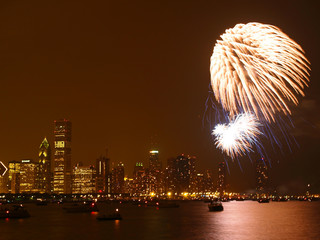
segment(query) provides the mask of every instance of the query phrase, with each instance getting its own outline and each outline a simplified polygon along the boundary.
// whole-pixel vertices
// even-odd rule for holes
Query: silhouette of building
[[[99,193],[107,194],[111,193],[111,183],[110,164],[110,159],[106,157],[101,156],[97,159],[96,160],[96,192]]]
[[[155,193],[159,194],[163,192],[164,191],[164,187],[162,173],[162,164],[159,158],[159,151],[157,150],[152,150],[150,151],[149,152],[149,167],[146,172],[148,177],[147,182],[147,193]]]
[[[193,189],[196,183],[197,176],[195,167],[196,157],[182,154],[176,158],[172,158],[168,159],[168,165],[166,171],[166,185],[167,191],[172,192],[179,194],[183,192],[192,192],[196,189]]]
[[[217,192],[219,192],[220,197],[223,197],[225,192],[226,192],[226,167],[225,162],[220,162],[218,165],[218,175],[217,188]]]
[[[84,166],[80,163],[78,163],[73,169],[72,193],[75,194],[91,194],[96,192],[95,180],[96,178],[95,173],[96,175],[96,169],[92,166]]]
[[[133,175],[133,181],[132,183],[133,193],[139,196],[141,195],[145,195],[146,193],[146,172],[142,162],[137,162],[135,165]]]
[[[49,143],[45,137],[44,139],[40,145],[39,150],[39,163],[37,169],[37,180],[36,182],[37,186],[37,190],[41,193],[51,193],[51,151]]]
[[[57,194],[71,194],[71,176],[72,172],[71,161],[71,122],[65,119],[63,120],[59,120],[54,122],[54,145],[55,143],[54,152],[54,167],[53,192]]]
[[[121,161],[112,171],[112,179],[111,177],[112,183],[112,193],[117,194],[125,193],[124,192],[124,165]]]
[[[0,193],[8,193],[8,188],[7,184],[8,180],[8,173],[7,173],[3,175],[0,175]]]
[[[262,158],[256,161],[256,189],[258,194],[260,195],[267,194],[269,189],[268,190],[269,184],[269,172],[268,163],[266,159]]]
[[[204,194],[210,192],[214,192],[214,187],[212,173],[210,170],[205,170],[207,171],[197,173],[196,178],[195,184],[193,184],[193,192],[201,194]]]

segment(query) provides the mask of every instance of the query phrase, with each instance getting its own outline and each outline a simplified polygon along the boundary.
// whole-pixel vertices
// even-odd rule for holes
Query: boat
[[[209,211],[223,211],[224,209],[222,203],[219,201],[214,201],[208,204]]]
[[[85,203],[79,203],[67,204],[63,206],[63,209],[68,213],[88,212],[97,212],[99,211],[97,206],[96,203],[92,202],[87,202],[89,203],[83,202]]]
[[[270,199],[266,198],[261,198],[257,200],[259,201],[257,202],[262,203],[269,203]]]
[[[28,211],[22,206],[24,205],[1,205],[0,208],[0,218],[26,218],[30,217],[30,215]]]
[[[118,209],[116,209],[114,213],[108,214],[102,214],[97,216],[96,219],[101,221],[104,220],[122,220],[122,218],[121,214],[120,214]]]

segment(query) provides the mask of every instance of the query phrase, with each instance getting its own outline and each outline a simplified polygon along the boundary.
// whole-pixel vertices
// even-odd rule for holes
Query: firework
[[[260,144],[258,138],[258,136],[262,134],[259,128],[260,124],[254,115],[250,113],[244,113],[238,115],[227,124],[217,124],[214,129],[212,133],[215,137],[215,142],[216,146],[232,158],[240,154],[240,156],[253,150],[253,146]]]
[[[256,23],[250,23],[246,24],[238,24],[233,28],[226,31],[217,42],[214,48],[210,66],[211,76],[211,85],[216,99],[229,114],[231,118],[242,112],[253,112],[259,121],[275,122],[275,114],[281,112],[288,116],[291,112],[286,101],[290,101],[297,105],[298,101],[296,94],[304,95],[303,89],[307,85],[310,70],[308,61],[304,55],[303,49],[278,28],[271,25]]]

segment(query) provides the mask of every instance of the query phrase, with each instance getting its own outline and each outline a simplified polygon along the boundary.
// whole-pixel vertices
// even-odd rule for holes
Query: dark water
[[[202,202],[184,202],[180,204],[180,208],[157,209],[153,207],[140,207],[129,204],[113,205],[100,205],[101,210],[119,208],[124,219],[120,221],[96,221],[96,214],[86,213],[65,213],[59,205],[38,206],[31,204],[25,205],[32,216],[28,219],[10,220],[0,219],[0,240],[12,239],[16,240],[27,239],[37,240],[44,239],[73,239],[77,240],[84,239],[186,239],[248,239],[252,240],[267,239],[320,239],[320,202],[273,202],[262,204],[250,201],[224,203],[224,212],[209,212],[206,204]]]

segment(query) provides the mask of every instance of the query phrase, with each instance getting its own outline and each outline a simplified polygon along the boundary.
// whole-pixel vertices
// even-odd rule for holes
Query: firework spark
[[[227,124],[220,124],[216,125],[212,133],[215,137],[215,142],[216,146],[232,158],[238,155],[242,155],[249,152],[253,151],[253,145],[259,145],[258,136],[262,134],[259,128],[260,125],[256,118],[254,114],[248,113],[244,113],[238,115]]]
[[[287,115],[292,114],[285,100],[291,101],[295,104],[299,104],[295,93],[304,96],[303,90],[309,80],[310,64],[304,55],[303,49],[278,28],[271,25],[256,23],[249,23],[247,24],[238,24],[233,28],[226,31],[217,42],[214,48],[210,66],[211,76],[211,85],[216,99],[229,114],[230,118],[242,112],[253,112],[260,121],[275,122],[275,114],[281,112]]]

